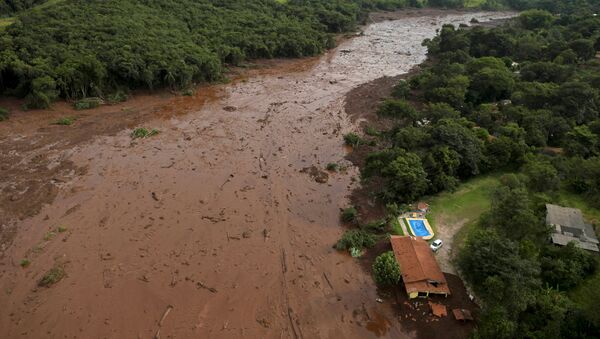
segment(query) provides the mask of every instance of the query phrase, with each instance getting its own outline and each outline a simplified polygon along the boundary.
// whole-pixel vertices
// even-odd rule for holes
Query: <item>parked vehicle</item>
[[[436,239],[430,244],[430,248],[431,248],[433,252],[437,252],[442,246],[443,245],[443,241],[440,239]]]

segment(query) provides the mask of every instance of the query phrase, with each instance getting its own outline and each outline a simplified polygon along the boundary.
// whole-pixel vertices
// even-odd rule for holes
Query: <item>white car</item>
[[[443,244],[442,240],[438,239],[436,239],[430,244],[430,248],[431,248],[433,252],[437,252],[442,246]]]

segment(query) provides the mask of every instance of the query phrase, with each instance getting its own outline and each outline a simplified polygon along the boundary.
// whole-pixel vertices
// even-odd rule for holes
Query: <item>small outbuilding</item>
[[[430,302],[429,303],[430,307],[433,315],[439,318],[447,316],[447,311],[446,306],[441,304]]]
[[[473,321],[474,319],[470,311],[466,309],[453,309],[452,312],[456,320],[463,321]]]
[[[450,292],[446,279],[438,264],[434,255],[427,242],[421,238],[408,236],[392,236],[390,240],[392,245],[394,255],[400,267],[403,283],[409,298],[423,297],[427,297],[431,294],[449,296]]]
[[[420,202],[418,203],[417,204],[417,210],[422,213],[428,213],[430,208],[429,204],[428,204],[424,202]]]

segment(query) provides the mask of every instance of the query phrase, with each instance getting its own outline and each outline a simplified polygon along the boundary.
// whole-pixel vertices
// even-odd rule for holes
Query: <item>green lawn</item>
[[[489,210],[491,204],[490,197],[493,190],[498,185],[501,174],[492,174],[473,179],[461,184],[455,192],[445,192],[435,196],[429,200],[430,206],[430,212],[427,216],[430,224],[435,232],[437,232],[437,225],[442,219],[444,223],[464,223],[464,225],[458,232],[455,237],[455,242],[459,245],[468,233],[468,232],[476,223],[482,213]]]
[[[437,229],[437,223],[440,218],[443,218],[445,222],[453,223],[463,221],[469,222],[477,220],[482,213],[489,209],[490,205],[490,195],[492,191],[498,184],[500,175],[488,175],[473,179],[459,185],[458,189],[454,192],[444,192],[435,196],[429,200],[430,206],[430,212],[427,217],[434,231]]]

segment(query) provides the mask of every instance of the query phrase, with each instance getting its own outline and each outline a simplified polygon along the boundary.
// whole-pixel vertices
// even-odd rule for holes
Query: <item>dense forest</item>
[[[430,57],[420,73],[394,87],[392,96],[380,105],[378,115],[390,120],[392,128],[380,130],[366,129],[366,136],[346,135],[346,142],[370,150],[361,169],[364,184],[376,183],[378,197],[389,206],[412,202],[424,196],[455,189],[461,181],[487,173],[502,173],[501,184],[491,196],[491,209],[469,233],[457,260],[458,267],[481,300],[484,310],[475,336],[483,338],[584,338],[600,336],[600,320],[597,315],[600,293],[594,291],[584,302],[571,300],[568,294],[599,269],[597,256],[570,245],[562,248],[551,246],[548,241],[549,230],[544,223],[545,203],[554,203],[560,192],[565,190],[582,197],[591,205],[600,207],[600,60],[595,56],[600,47],[600,18],[582,6],[559,16],[540,9],[526,10],[515,20],[496,28],[444,26],[436,37],[425,41]],[[374,241],[366,231],[372,230],[371,223],[359,231],[351,231],[342,239],[353,244],[368,239],[370,246]]]
[[[392,9],[409,5],[407,0],[359,0],[339,1],[317,0],[302,1],[248,0],[223,1],[217,0],[68,0],[54,3],[43,10],[30,10],[19,13],[16,22],[0,32],[0,94],[26,97],[28,107],[46,107],[58,97],[70,99],[91,96],[102,96],[120,89],[171,87],[183,88],[194,82],[213,81],[223,76],[224,64],[238,64],[248,58],[299,57],[319,54],[334,44],[333,34],[352,30],[365,19],[368,12],[375,9]]]
[[[40,4],[46,2],[46,0],[2,0],[0,3],[0,18],[5,17],[24,10]]]

